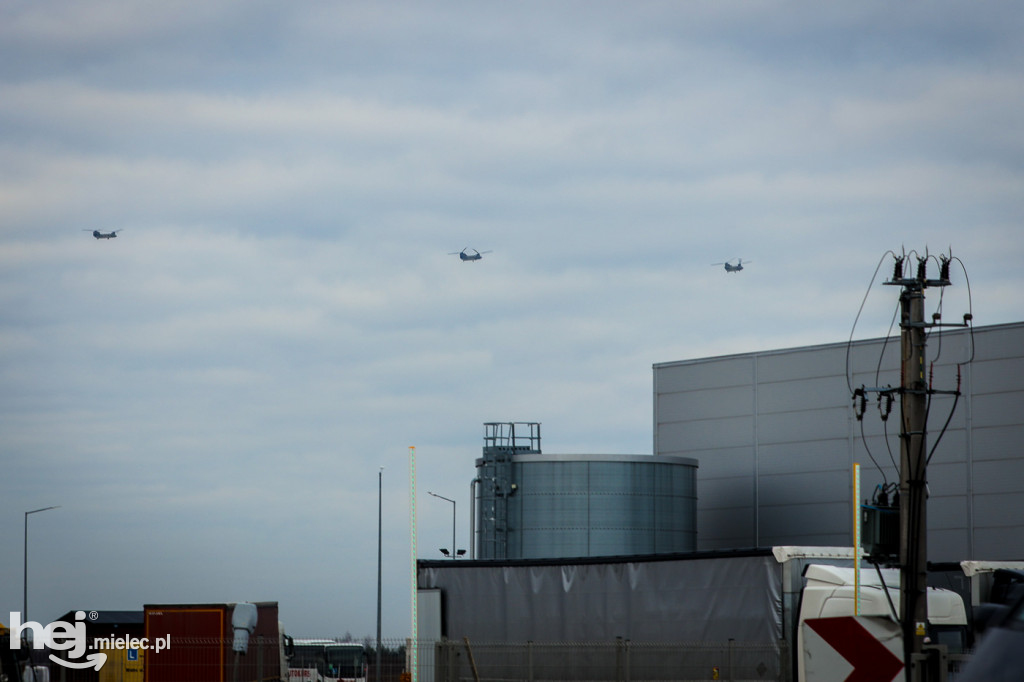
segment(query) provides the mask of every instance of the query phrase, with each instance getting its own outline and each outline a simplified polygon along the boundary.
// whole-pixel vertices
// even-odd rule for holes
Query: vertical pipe
[[[469,551],[468,556],[471,560],[476,558],[476,519],[477,513],[476,494],[477,486],[480,480],[479,477],[472,479],[470,486],[469,541]]]

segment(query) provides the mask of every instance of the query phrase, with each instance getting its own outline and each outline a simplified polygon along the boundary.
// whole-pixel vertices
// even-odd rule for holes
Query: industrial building
[[[900,339],[896,337],[661,363],[654,365],[654,452],[657,457],[686,457],[699,461],[700,477],[697,507],[697,549],[706,550],[779,545],[850,545],[853,518],[852,466],[861,464],[863,498],[899,480],[900,444],[899,398],[891,406],[874,387],[900,387]],[[932,331],[926,343],[928,385],[946,392],[931,397],[928,408],[928,559],[939,562],[970,559],[1015,560],[1024,555],[1024,322],[950,331]],[[852,393],[859,387],[868,387],[866,404],[855,404]]]
[[[686,665],[695,679],[722,667],[750,679],[792,680],[806,653],[798,643],[796,607],[801,603],[805,565],[850,566],[854,513],[853,464],[861,464],[861,502],[896,490],[900,475],[900,338],[876,339],[654,364],[654,455],[543,455],[538,423],[488,424],[473,486],[473,561],[418,561],[417,576],[420,629],[434,640],[524,643],[518,653],[476,646],[475,664],[508,668],[508,677],[559,668],[561,679],[596,679],[586,664],[595,660],[602,670],[630,671],[617,679],[676,679]],[[948,602],[970,605],[986,598],[961,560],[1021,561],[1024,552],[1024,322],[932,333],[926,339],[927,411],[927,518],[930,579],[960,595]],[[453,648],[433,667],[423,666],[422,680],[466,667]],[[578,651],[583,641],[610,643],[610,648]]]
[[[899,479],[900,443],[899,397],[869,391],[863,404],[852,398],[857,387],[900,387],[900,340],[894,337],[660,363],[653,366],[654,455],[545,455],[541,450],[539,423],[485,423],[483,456],[476,461],[471,557],[481,559],[537,559],[637,555],[789,545],[842,546],[851,544],[853,463],[861,465],[861,502],[870,501],[884,488],[891,496]],[[937,390],[928,403],[928,556],[930,561],[1017,560],[1024,554],[1024,322],[931,332],[926,353],[929,385]]]

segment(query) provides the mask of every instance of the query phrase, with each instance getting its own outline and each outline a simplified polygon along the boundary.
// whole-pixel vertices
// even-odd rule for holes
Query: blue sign
[[[127,661],[139,661],[139,656],[138,649],[127,649]]]

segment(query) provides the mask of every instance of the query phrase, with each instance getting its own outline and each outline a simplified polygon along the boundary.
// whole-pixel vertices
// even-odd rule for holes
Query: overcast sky
[[[419,557],[435,559],[451,544],[452,506],[427,491],[457,500],[458,547],[468,547],[469,485],[487,421],[541,421],[545,453],[643,454],[652,452],[652,363],[848,340],[864,294],[868,295],[854,338],[885,336],[896,304],[887,250],[948,252],[960,258],[942,305],[951,318],[973,308],[976,325],[1024,321],[1024,8],[1017,3],[765,2],[170,2],[9,0],[0,5],[0,622],[22,607],[23,512],[53,504],[61,508],[29,516],[29,618],[48,622],[73,609],[135,609],[148,603],[276,600],[291,634],[361,637],[375,633],[378,473],[383,468],[384,637],[409,635],[409,445],[418,448]],[[740,257],[752,263],[738,275],[710,264]],[[466,247],[491,252],[473,264],[448,254]],[[92,239],[93,230],[121,230],[113,241]]]

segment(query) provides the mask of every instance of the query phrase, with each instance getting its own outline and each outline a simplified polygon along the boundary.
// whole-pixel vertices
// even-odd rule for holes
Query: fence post
[[[734,658],[733,654],[734,648],[734,639],[730,638],[728,641],[728,680],[731,682],[735,679],[734,669]]]
[[[265,679],[264,674],[264,639],[262,635],[256,636],[257,656],[257,675],[256,679],[261,682]]]
[[[625,643],[625,682],[630,682],[631,678],[631,657],[630,640],[626,638]]]
[[[447,637],[443,637],[440,641],[438,646],[439,650],[439,659],[442,663],[443,673],[442,680],[445,682],[452,682],[456,677],[453,671],[455,662],[452,653],[452,648]]]
[[[534,682],[533,650],[533,644],[532,640],[527,640],[527,661],[528,673],[527,678],[528,682]]]

